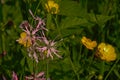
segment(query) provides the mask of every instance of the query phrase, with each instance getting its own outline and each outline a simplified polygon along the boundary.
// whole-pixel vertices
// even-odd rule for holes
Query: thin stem
[[[102,65],[101,69],[101,73],[99,73],[103,76],[104,75],[104,71],[105,63],[103,60],[101,64]]]
[[[116,61],[110,70],[106,76],[104,80],[107,80],[108,77],[113,70],[117,63],[118,63],[119,59],[117,60]]]
[[[40,0],[36,8],[34,13],[32,14],[36,16],[34,17],[36,17],[37,10],[39,7],[42,0]],[[32,19],[31,23],[33,24],[34,19]]]
[[[3,16],[2,11],[3,8],[2,7],[2,1],[0,1],[0,25],[3,20]]]
[[[33,73],[35,73],[35,69],[34,60],[33,58]]]
[[[54,19],[58,32],[61,38],[62,40],[63,38],[61,32],[59,28],[59,26],[57,20],[57,16],[59,15],[56,15],[56,17]]]
[[[36,74],[37,72],[36,73],[37,69],[37,65],[35,60],[33,58],[33,73]]]
[[[49,78],[49,61],[48,59],[46,65],[47,73],[46,75],[47,79],[48,80]]]
[[[5,39],[4,34],[3,32],[1,36],[2,38],[2,52],[6,51],[5,50]]]
[[[78,74],[72,61],[70,57],[70,56],[69,54],[69,59],[73,70],[75,74],[76,75],[78,80],[81,80],[79,78],[79,74]]]
[[[37,10],[39,7],[42,0],[40,0],[35,10],[34,15],[36,15],[37,11]]]
[[[78,64],[81,58],[82,50],[82,45],[80,45],[80,50],[78,58]]]

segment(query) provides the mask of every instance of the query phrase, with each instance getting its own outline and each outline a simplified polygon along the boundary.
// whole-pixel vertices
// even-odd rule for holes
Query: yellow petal
[[[89,49],[92,50],[97,46],[97,42],[96,41],[92,41],[89,39],[85,37],[84,36],[81,40],[81,42],[82,42],[84,46],[87,46],[85,47]]]
[[[96,54],[99,56],[97,57],[99,57],[103,60],[108,61],[112,61],[116,60],[116,55],[114,47],[112,45],[103,43],[100,43],[98,46],[98,50]]]
[[[52,0],[49,0],[47,4],[45,4],[45,6],[48,12],[52,13],[53,14],[57,14],[59,10],[59,5]]]
[[[22,32],[20,35],[20,38],[17,40],[19,44],[24,45],[24,47],[29,47],[33,44],[32,43],[30,36],[29,35],[28,37],[26,32]]]

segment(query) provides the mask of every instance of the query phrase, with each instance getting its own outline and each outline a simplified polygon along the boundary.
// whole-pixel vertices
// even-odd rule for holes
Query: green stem
[[[92,51],[92,55],[90,59],[90,64],[89,62],[88,68],[90,68],[94,60],[95,51],[96,50]]]
[[[105,62],[103,60],[101,63],[102,67],[101,68],[101,73],[100,73],[103,77],[104,73],[105,68],[104,70],[105,64]]]
[[[110,70],[106,76],[104,80],[107,80],[108,77],[113,70],[116,65],[119,61],[119,59],[117,60],[116,61]]]
[[[35,73],[35,71],[34,60],[33,61],[33,73]]]
[[[0,1],[0,24],[3,20],[3,16],[2,11],[2,1]]]
[[[37,10],[39,7],[42,0],[40,0],[36,8],[34,13],[32,14],[36,16]],[[35,19],[32,19],[31,24],[33,24],[34,20]]]
[[[75,74],[76,75],[78,80],[81,80],[79,78],[79,74],[78,74],[72,61],[70,57],[70,56],[69,54],[69,59],[73,70]]]
[[[57,14],[56,17],[54,19],[57,29],[58,32],[61,38],[62,40],[63,38],[61,32],[59,28],[60,28],[57,21]]]
[[[46,26],[49,31],[49,29],[50,28],[52,21],[52,16],[49,12],[47,15],[47,19]]]
[[[36,15],[37,11],[37,10],[39,7],[42,0],[40,0],[35,10],[34,15]]]
[[[5,39],[4,34],[3,32],[1,36],[2,38],[2,52],[6,51],[5,50]]]
[[[47,73],[46,74],[47,80],[49,79],[49,61],[48,59],[46,65]]]
[[[82,52],[82,45],[80,45],[80,50],[78,58],[78,63],[80,61]]]
[[[37,72],[37,67],[36,62],[37,61],[33,60],[33,73],[36,74],[37,73],[36,70]]]

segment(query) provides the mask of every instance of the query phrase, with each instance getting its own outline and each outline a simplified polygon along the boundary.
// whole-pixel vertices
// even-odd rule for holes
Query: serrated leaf
[[[97,15],[93,13],[89,13],[91,14],[87,14],[86,20],[87,18],[90,22],[95,23],[99,25],[103,25],[104,24],[109,20],[113,18],[115,16],[109,16],[101,15]]]

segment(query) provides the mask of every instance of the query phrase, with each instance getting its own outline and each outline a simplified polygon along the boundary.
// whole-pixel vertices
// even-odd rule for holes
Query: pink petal
[[[43,37],[43,42],[44,40],[45,44],[49,45],[49,41],[45,38],[47,37]]]
[[[3,80],[7,80],[3,74],[2,76]]]
[[[25,79],[28,80],[29,79],[30,80],[34,79],[33,76],[28,76],[30,77],[26,76]]]
[[[35,51],[33,55],[33,56],[35,59],[38,64],[38,57]]]
[[[53,57],[50,50],[48,49],[47,57],[49,57],[50,56],[53,60]]]
[[[59,51],[57,49],[56,51],[53,47],[51,50],[57,57],[62,58],[61,56],[56,53],[57,52]]]
[[[12,80],[18,80],[17,74],[13,71],[12,78]]]
[[[44,75],[44,72],[39,72],[41,73],[38,73],[37,77],[40,77]]]
[[[50,46],[54,46],[55,44],[56,43],[52,41]]]

